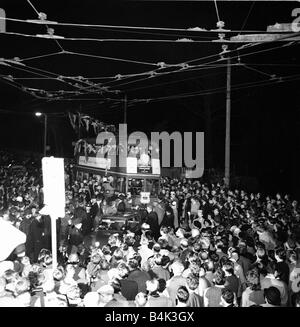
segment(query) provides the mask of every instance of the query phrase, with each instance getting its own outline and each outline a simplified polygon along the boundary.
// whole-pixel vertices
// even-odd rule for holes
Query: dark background
[[[257,178],[261,192],[289,192],[295,197],[300,197],[299,148],[299,80],[232,91],[231,161],[233,174]],[[71,157],[73,152],[72,142],[78,137],[70,125],[68,117],[63,113],[80,111],[110,124],[117,124],[123,121],[123,102],[107,100],[102,96],[93,100],[53,101],[39,100],[0,80],[0,110],[7,110],[11,113],[0,113],[0,147],[42,152],[43,142],[43,120],[34,116],[34,111],[48,112],[49,141],[52,155]],[[39,11],[47,13],[48,19],[63,22],[120,25],[186,28],[198,26],[208,29],[216,28],[217,17],[213,1],[203,2],[108,1],[72,0],[66,1],[32,1]],[[205,131],[205,168],[224,169],[225,119],[225,90],[221,92],[173,100],[138,103],[128,107],[127,120],[130,131],[140,130],[148,133],[152,131]],[[63,40],[59,43],[67,50],[134,60],[153,62],[177,63],[221,52],[221,44],[203,43],[174,43],[76,42]],[[196,71],[189,73],[178,73],[130,84],[119,88],[128,95],[128,100],[161,97],[189,92],[204,91],[226,86],[226,67]],[[218,2],[219,14],[227,29],[240,30],[251,8],[244,30],[256,30],[265,31],[268,25],[292,22],[291,11],[300,6],[297,2],[260,1],[255,3],[244,1]],[[143,72],[152,68],[148,66],[66,55],[60,55],[26,62],[31,66],[64,75],[81,75],[86,77],[105,76]],[[240,58],[242,62],[265,73],[284,77],[300,73],[299,44],[288,47]],[[0,57],[11,58],[16,56],[22,58],[41,55],[60,50],[54,41],[20,37],[0,34]],[[178,35],[163,35],[124,33],[99,29],[74,28],[54,26],[55,34],[73,37],[122,38],[169,38],[190,37]],[[0,1],[0,6],[6,10],[7,18],[36,19],[36,14],[26,1]],[[269,77],[241,66],[232,66],[232,85],[263,80]],[[45,26],[7,22],[7,30],[29,34],[45,33]],[[51,90],[64,88],[58,81],[40,80],[18,80],[27,86]],[[18,71],[0,65],[0,75],[29,76],[26,72]],[[259,50],[284,44],[274,43],[253,48]],[[122,99],[121,95],[114,95],[115,100]],[[89,136],[83,130],[81,136]],[[237,47],[230,44],[230,49]]]

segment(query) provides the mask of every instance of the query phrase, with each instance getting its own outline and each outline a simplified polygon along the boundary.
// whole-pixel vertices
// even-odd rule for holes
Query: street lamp
[[[43,149],[44,153],[44,157],[46,157],[47,147],[47,114],[39,112],[36,112],[35,115],[37,117],[42,117],[40,116],[44,115],[44,144]]]

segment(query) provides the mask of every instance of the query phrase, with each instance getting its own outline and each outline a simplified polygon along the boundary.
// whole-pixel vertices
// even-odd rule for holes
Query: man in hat
[[[84,201],[81,197],[80,199],[79,197],[76,208],[74,210],[74,214],[73,219],[75,219],[79,218],[83,221],[84,219],[85,221],[87,217],[87,213],[85,208]]]
[[[103,185],[102,185],[105,191],[108,195],[108,196],[112,196],[114,193],[114,187],[112,185],[113,181],[113,177],[111,175],[109,178],[103,177]]]
[[[160,226],[164,217],[165,213],[165,208],[161,200],[157,201],[154,201],[153,204],[153,209],[157,214],[158,218],[158,222],[159,226]]]
[[[90,235],[91,232],[93,227],[93,220],[91,212],[91,208],[92,208],[90,203],[88,203],[85,209],[86,211],[86,215],[84,215],[82,222],[82,232],[84,236]]]
[[[51,250],[51,218],[48,216],[43,216],[39,214],[32,220],[30,225],[29,230],[26,241],[26,254],[30,259],[32,263],[36,263],[41,249],[46,249]]]
[[[147,204],[147,210],[148,214],[146,219],[146,223],[149,225],[150,229],[153,233],[155,241],[159,238],[160,234],[160,230],[158,221],[158,217],[157,213],[153,210],[153,206],[149,204],[148,206]]]
[[[73,217],[71,224],[68,231],[67,238],[67,252],[68,254],[73,253],[77,253],[78,249],[78,246],[83,243],[84,239],[84,237],[82,233],[82,218],[80,217],[75,218]]]
[[[32,214],[32,213],[31,209],[27,208],[28,209],[25,209],[22,221],[21,221],[19,229],[27,235],[25,236],[28,236],[30,227],[30,225],[33,219]]]
[[[185,198],[183,205],[183,219],[186,226],[189,226],[189,222],[191,213],[191,193],[186,193]]]
[[[121,193],[118,196],[118,197],[115,202],[115,204],[117,208],[117,212],[120,213],[124,213],[126,210],[126,206],[124,201],[125,199],[125,194]]]
[[[103,201],[104,197],[103,195],[99,193],[96,197],[96,201],[93,201],[93,203],[91,209],[91,217],[93,220],[93,224],[94,230],[97,230],[101,221],[103,214],[103,210],[102,205],[103,207]]]
[[[169,204],[167,202],[165,205],[165,214],[162,221],[160,226],[168,226],[174,229],[174,214],[173,210]]]

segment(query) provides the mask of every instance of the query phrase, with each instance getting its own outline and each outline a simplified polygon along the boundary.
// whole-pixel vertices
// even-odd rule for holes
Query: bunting
[[[124,150],[123,146],[121,145],[111,144],[111,140],[110,139],[106,145],[102,145],[90,144],[85,140],[84,139],[80,139],[75,143],[74,148],[74,157],[78,154],[83,152],[86,158],[87,160],[87,158],[91,153],[96,154],[99,152],[105,158],[107,158],[109,154],[113,153],[117,153]]]
[[[68,114],[70,122],[71,125],[74,130],[76,129],[76,115],[69,112]]]
[[[116,131],[116,127],[113,125],[107,125],[104,123],[87,115],[84,115],[78,112],[75,114],[69,112],[68,114],[70,122],[71,125],[74,130],[76,129],[76,121],[78,118],[78,126],[85,128],[87,132],[89,132],[91,127],[96,136],[101,131],[117,132]]]

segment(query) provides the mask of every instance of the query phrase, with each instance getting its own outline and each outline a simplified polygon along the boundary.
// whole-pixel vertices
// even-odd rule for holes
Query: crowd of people
[[[110,179],[91,177],[85,180],[79,180],[66,169],[66,203],[66,215],[57,219],[58,266],[54,268],[51,251],[51,218],[43,213],[43,193],[41,169],[29,157],[18,167],[13,163],[13,156],[0,152],[0,217],[26,234],[26,243],[17,247],[6,260],[0,262],[0,306],[25,307],[265,307],[300,307],[300,208],[298,202],[287,195],[264,196],[260,193],[250,194],[243,190],[228,189],[222,183],[208,184],[198,180],[162,178],[158,197],[149,204],[136,204],[129,194],[116,193],[110,186]],[[100,232],[106,225],[101,221],[105,214],[123,213],[132,209],[138,215],[138,224],[126,230],[120,229],[119,233],[111,233],[108,239],[92,242],[90,236]]]

